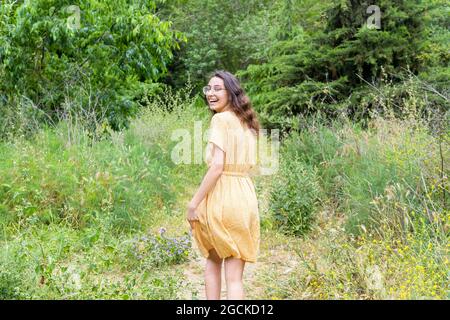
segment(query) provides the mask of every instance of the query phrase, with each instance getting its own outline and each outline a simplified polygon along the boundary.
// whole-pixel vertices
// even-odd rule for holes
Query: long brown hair
[[[221,70],[217,70],[211,74],[210,78],[215,77],[221,78],[223,80],[225,88],[228,92],[229,98],[231,101],[231,109],[243,123],[244,123],[258,135],[260,129],[260,125],[256,114],[252,107],[251,101],[244,91],[240,84],[239,80],[231,73],[227,71]],[[217,111],[211,110],[214,115]]]

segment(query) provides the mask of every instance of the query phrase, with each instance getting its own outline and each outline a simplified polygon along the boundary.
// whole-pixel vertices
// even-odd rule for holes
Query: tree
[[[368,109],[361,109],[361,102],[367,92],[367,83],[377,83],[384,73],[394,75],[410,70],[416,75],[428,67],[426,61],[420,58],[424,53],[423,45],[428,35],[424,17],[430,7],[430,3],[422,1],[382,0],[376,2],[382,13],[380,30],[367,27],[367,8],[374,3],[363,0],[336,0],[331,2],[331,7],[323,6],[324,24],[312,30],[301,28],[295,30],[287,37],[282,38],[271,47],[270,56],[267,62],[260,65],[252,65],[238,74],[244,78],[249,92],[261,114],[264,125],[288,128],[296,126],[295,116],[321,112],[333,118],[340,112],[346,112],[356,119],[366,117]],[[295,5],[305,8],[305,1],[296,1]],[[295,6],[289,0],[286,5]]]
[[[238,0],[223,1],[215,0],[170,0],[166,2],[164,10],[160,10],[160,15],[166,19],[173,21],[174,28],[186,34],[187,42],[183,44],[181,50],[176,53],[173,63],[169,66],[170,72],[166,82],[176,87],[182,87],[189,77],[192,83],[197,86],[203,85],[209,73],[217,69],[223,69],[233,72],[246,68],[249,64],[258,62],[260,56],[266,49],[270,41],[271,19],[271,7],[278,4],[272,1],[264,0],[250,0],[246,1]]]
[[[66,96],[80,97],[82,91],[87,91],[82,106],[95,99],[97,112],[105,114],[113,127],[118,128],[126,124],[126,119],[137,110],[139,97],[145,91],[154,90],[158,81],[167,71],[167,66],[173,57],[173,51],[179,49],[179,43],[185,40],[181,33],[172,30],[170,22],[160,20],[155,14],[156,2],[144,0],[117,0],[112,2],[97,0],[86,0],[78,1],[78,6],[69,6],[74,2],[67,0],[47,0],[21,1],[3,0],[0,13],[1,18],[0,33],[0,74],[2,78],[0,89],[3,94],[3,99],[12,104],[17,97],[26,96],[52,117],[57,114]]]

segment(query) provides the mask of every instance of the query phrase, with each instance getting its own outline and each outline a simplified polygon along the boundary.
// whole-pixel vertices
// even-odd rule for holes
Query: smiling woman
[[[203,92],[210,109],[214,113],[232,110],[241,121],[243,125],[254,131],[257,135],[259,132],[259,123],[250,101],[240,84],[238,79],[232,74],[226,71],[217,71],[213,73],[207,86],[203,87]]]
[[[222,79],[217,77],[213,77],[208,85],[203,88],[203,92],[207,99],[210,108],[216,112],[220,112],[225,109],[228,105],[228,95],[225,91],[224,85]]]
[[[245,262],[256,262],[259,248],[260,236],[259,211],[255,188],[252,180],[249,175],[251,168],[256,165],[256,156],[257,134],[259,130],[259,124],[249,101],[235,76],[225,71],[217,71],[203,90],[210,108],[214,114],[212,118],[206,158],[209,169],[197,192],[189,204],[187,218],[190,222],[194,238],[200,251],[207,260],[205,274],[206,295],[208,299],[219,299],[221,288],[221,272],[222,262],[225,261],[225,274],[227,289],[227,298],[232,299],[244,299],[244,293],[242,279]]]

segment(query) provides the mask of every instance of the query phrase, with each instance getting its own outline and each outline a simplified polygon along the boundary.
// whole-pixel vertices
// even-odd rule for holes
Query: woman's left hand
[[[196,207],[190,204],[188,205],[187,214],[187,219],[190,224],[192,230],[193,228],[194,230],[194,223],[198,221],[199,221],[196,211]]]

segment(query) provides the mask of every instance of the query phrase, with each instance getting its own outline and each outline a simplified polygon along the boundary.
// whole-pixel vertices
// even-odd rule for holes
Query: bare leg
[[[210,254],[206,261],[205,276],[205,286],[206,296],[207,300],[220,300],[221,286],[221,272],[223,259],[220,258],[217,253],[214,249],[209,251]]]
[[[243,284],[243,273],[245,264],[245,260],[230,257],[230,258],[225,259],[225,276],[227,288],[227,299],[232,300],[240,300],[245,299]]]

